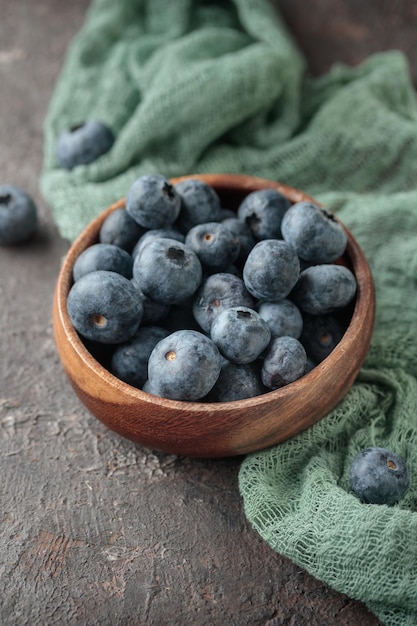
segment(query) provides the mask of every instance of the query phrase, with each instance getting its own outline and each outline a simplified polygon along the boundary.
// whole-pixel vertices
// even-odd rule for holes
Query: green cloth
[[[237,0],[226,2],[139,0],[94,0],[83,27],[72,44],[52,100],[45,126],[45,161],[41,184],[62,235],[71,240],[98,213],[112,202],[125,195],[131,183],[142,173],[158,172],[168,176],[201,172],[246,173],[270,178],[303,189],[336,212],[357,238],[369,261],[375,280],[377,300],[376,326],[369,355],[356,383],[335,409],[314,426],[289,441],[245,458],[240,469],[239,486],[248,520],[271,546],[335,589],[364,602],[387,626],[416,626],[417,615],[417,283],[417,102],[406,59],[397,51],[373,55],[356,69],[337,65],[322,79],[307,78],[304,60],[268,0]],[[348,488],[349,464],[359,450],[370,445],[386,446],[403,457],[410,469],[411,486],[404,500],[394,507],[361,504]],[[111,125],[118,139],[111,151],[94,163],[68,172],[57,167],[54,145],[58,132],[91,116]]]

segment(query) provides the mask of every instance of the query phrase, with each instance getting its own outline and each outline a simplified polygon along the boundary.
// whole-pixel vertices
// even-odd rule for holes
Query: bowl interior
[[[350,232],[346,229],[348,240],[346,252],[342,261],[353,270],[357,283],[356,299],[348,312],[349,320],[344,336],[328,357],[307,374],[293,383],[274,391],[250,399],[221,403],[181,402],[152,396],[123,382],[111,374],[105,366],[108,347],[94,348],[80,338],[70,322],[66,308],[66,300],[72,284],[72,269],[76,259],[82,251],[97,241],[101,225],[110,212],[124,206],[124,198],[107,209],[84,230],[69,249],[58,277],[54,297],[53,322],[56,345],[63,366],[75,392],[90,412],[117,433],[144,446],[169,453],[198,457],[219,457],[246,454],[278,443],[295,435],[319,420],[341,400],[353,383],[366,356],[371,339],[374,321],[375,299],[372,277],[365,256]],[[243,198],[252,191],[265,188],[275,188],[293,202],[313,199],[300,191],[272,181],[247,176],[214,174],[197,176],[217,190],[224,207],[236,210]],[[175,183],[188,177],[181,177],[171,181]]]

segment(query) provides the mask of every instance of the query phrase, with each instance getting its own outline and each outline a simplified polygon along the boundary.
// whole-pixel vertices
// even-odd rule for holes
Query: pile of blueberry
[[[357,288],[354,273],[340,261],[346,249],[347,237],[344,229],[331,213],[312,202],[292,203],[274,188],[249,192],[235,212],[224,206],[214,188],[198,178],[185,179],[173,185],[163,175],[145,175],[136,180],[127,192],[126,206],[110,213],[101,226],[98,241],[82,252],[73,266],[73,284],[68,295],[67,308],[72,324],[94,354],[98,355],[97,346],[107,346],[106,365],[113,374],[129,384],[154,395],[184,401],[222,402],[248,398],[282,387],[300,378],[328,356],[345,332]]]

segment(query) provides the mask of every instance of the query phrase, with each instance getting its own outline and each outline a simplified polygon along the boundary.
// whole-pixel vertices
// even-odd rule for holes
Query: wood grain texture
[[[353,383],[365,358],[371,340],[374,320],[375,298],[372,277],[365,257],[351,233],[347,230],[348,244],[345,258],[356,276],[357,286],[356,301],[351,320],[343,338],[330,355],[307,375],[285,387],[250,399],[225,403],[180,402],[152,396],[126,384],[116,378],[91,355],[72,326],[67,313],[66,302],[72,279],[73,266],[80,253],[97,240],[101,225],[109,213],[125,205],[123,199],[105,211],[86,228],[70,248],[57,281],[53,319],[56,344],[65,370],[76,393],[88,409],[109,427],[123,436],[152,449],[174,454],[199,457],[218,457],[244,454],[273,445],[293,436],[319,420],[341,400]],[[198,177],[213,187],[218,193],[223,205],[235,209],[247,194],[258,189],[273,188],[281,192],[292,202],[310,199],[307,195],[276,182],[247,176],[212,174]]]

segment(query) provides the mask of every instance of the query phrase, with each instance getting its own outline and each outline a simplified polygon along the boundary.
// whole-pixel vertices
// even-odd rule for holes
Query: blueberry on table
[[[97,120],[91,119],[64,130],[58,137],[56,147],[56,153],[59,164],[69,170],[80,165],[86,165],[96,160],[101,156],[109,151],[113,145],[115,139],[113,133],[109,127],[103,123]]]
[[[0,185],[0,245],[14,245],[25,241],[33,235],[37,227],[38,221],[37,208],[33,200],[26,192],[19,188],[11,185]]]
[[[103,243],[96,243],[86,248],[77,258],[73,267],[73,279],[76,281],[87,273],[99,270],[106,270],[116,272],[130,279],[132,275],[133,260],[131,255],[125,250],[115,245]]]
[[[149,358],[148,367],[148,375],[149,387],[158,395],[164,398],[187,401],[196,401],[207,395],[214,385],[220,373],[222,360],[219,351],[211,339],[198,331],[190,330],[178,330],[159,342],[153,350]]]
[[[172,239],[164,238],[156,238],[149,242],[134,259],[133,270],[133,276],[134,282],[144,294],[153,300],[166,304],[179,304],[195,293],[202,281],[202,267],[197,255],[183,243]]]
[[[409,473],[406,465],[402,458],[383,447],[368,447],[360,452],[354,459],[351,465],[349,474],[350,484],[357,497],[364,503],[394,505],[403,498],[409,487]]]
[[[131,253],[137,242],[146,230],[134,221],[127,212],[125,208],[120,208],[111,212],[104,221],[99,232],[99,242],[116,245]]]
[[[267,323],[270,329],[272,337],[285,336],[291,336],[297,339],[300,337],[303,327],[303,318],[299,308],[290,300],[286,298],[276,302],[263,301],[257,304],[257,309],[258,313]]]
[[[256,311],[247,307],[238,306],[229,308],[225,310],[213,320],[210,332],[211,338],[217,346],[222,355],[232,363],[241,364],[246,364],[254,362],[268,346],[271,338],[271,332],[267,324]]]
[[[307,358],[305,350],[300,341],[292,337],[285,336],[272,339],[264,355],[261,377],[264,385],[270,389],[276,389],[284,386],[300,378],[306,372]]]
[[[209,333],[213,321],[222,311],[233,306],[246,306],[253,309],[255,305],[255,300],[247,290],[242,279],[234,274],[221,272],[210,275],[204,280],[195,297],[192,307],[193,314],[195,319],[203,331]]]
[[[306,201],[295,203],[284,215],[281,226],[282,236],[295,250],[300,258],[313,264],[331,263],[338,259],[345,251],[347,243],[347,235],[343,227],[333,214],[317,204]]]
[[[114,272],[102,270],[84,274],[71,288],[67,300],[67,308],[70,319],[75,329],[85,338],[97,342],[111,344],[120,343],[131,338],[138,328],[142,319],[143,305],[141,294],[131,281],[123,276]]]
[[[139,328],[132,338],[118,345],[112,355],[110,368],[113,374],[123,381],[137,388],[142,388],[148,377],[148,359],[153,349],[158,342],[170,334],[168,330],[158,326],[144,326]]]
[[[186,232],[195,225],[212,221],[220,221],[222,212],[221,202],[216,190],[205,182],[199,179],[190,178],[177,183],[175,187],[181,199],[181,208],[177,223],[178,227],[182,232]]]
[[[189,230],[185,238],[185,244],[191,248],[198,256],[203,267],[214,268],[220,271],[232,264],[237,258],[239,251],[239,239],[233,235],[231,231],[220,222],[210,222],[196,225]]]
[[[175,221],[179,214],[181,203],[180,198],[174,186],[163,176],[159,174],[150,174],[139,177],[129,188],[126,198],[126,209],[129,214],[138,224],[147,229],[157,229],[170,227]]]
[[[257,243],[249,254],[243,269],[243,280],[248,291],[257,299],[269,301],[278,301],[286,298],[296,284],[299,277],[300,269],[299,259],[295,252],[285,241],[277,239],[266,239]]]
[[[330,264],[321,264],[308,267],[300,273],[300,277],[291,294],[291,298],[303,312],[315,315],[330,313],[343,308],[349,304],[353,299],[357,290],[356,278],[350,269],[342,265]]]
[[[247,195],[238,208],[237,214],[238,218],[246,223],[252,231],[254,237],[257,241],[267,239],[281,238],[281,223],[284,216],[291,205],[290,201],[281,193],[273,189],[261,189],[253,192]]]

